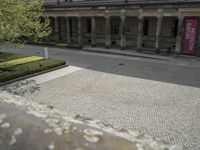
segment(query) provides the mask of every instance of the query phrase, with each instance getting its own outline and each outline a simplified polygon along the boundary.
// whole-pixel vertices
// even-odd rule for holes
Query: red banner
[[[195,51],[196,39],[198,31],[198,23],[199,25],[198,19],[187,19],[185,25],[185,32],[184,36],[183,43],[182,53],[187,54],[195,54]]]

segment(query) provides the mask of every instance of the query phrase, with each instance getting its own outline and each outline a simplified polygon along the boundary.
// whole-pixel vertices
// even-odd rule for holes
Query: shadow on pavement
[[[39,84],[35,83],[37,82],[33,80],[27,80],[29,79],[25,80],[24,80],[16,82],[0,87],[0,90],[5,91],[12,94],[22,96],[26,94],[26,93],[30,93],[31,94],[35,93],[35,92],[40,90],[40,88]]]

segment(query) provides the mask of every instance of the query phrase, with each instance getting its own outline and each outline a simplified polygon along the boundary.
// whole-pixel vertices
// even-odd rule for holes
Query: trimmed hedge
[[[5,69],[8,71],[0,73],[0,83],[3,82],[11,80],[25,76],[36,73],[50,69],[63,65],[65,65],[65,61],[56,60],[50,60],[52,59],[47,60],[41,60],[24,64],[10,67]]]
[[[0,52],[0,62],[3,62],[15,59],[21,58],[28,57],[27,55],[17,54],[10,53],[6,52]]]

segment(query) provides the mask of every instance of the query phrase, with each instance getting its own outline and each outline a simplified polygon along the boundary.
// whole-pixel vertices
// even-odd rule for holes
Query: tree
[[[37,41],[37,40],[49,35],[51,31],[51,29],[49,25],[49,20],[47,17],[43,22],[41,18],[43,11],[43,1],[41,0],[1,0],[0,5],[0,43],[8,43],[6,42],[13,43],[23,43],[27,41],[25,40]]]

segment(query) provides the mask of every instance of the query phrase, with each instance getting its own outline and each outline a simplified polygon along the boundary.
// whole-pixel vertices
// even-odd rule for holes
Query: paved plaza
[[[50,48],[50,57],[69,61],[70,64],[69,71],[56,78],[52,78],[51,74],[34,77],[28,80],[20,81],[0,88],[3,90],[40,103],[45,104],[60,110],[71,116],[75,116],[79,115],[87,118],[96,119],[104,123],[115,125],[141,132],[155,137],[170,143],[175,144],[184,145],[189,149],[200,150],[200,64],[198,59],[169,57],[169,61],[133,57],[129,57],[90,53],[81,51]],[[25,49],[9,49],[9,51],[14,51],[22,53],[42,55],[42,47],[26,46]],[[45,80],[43,83],[41,80]]]

